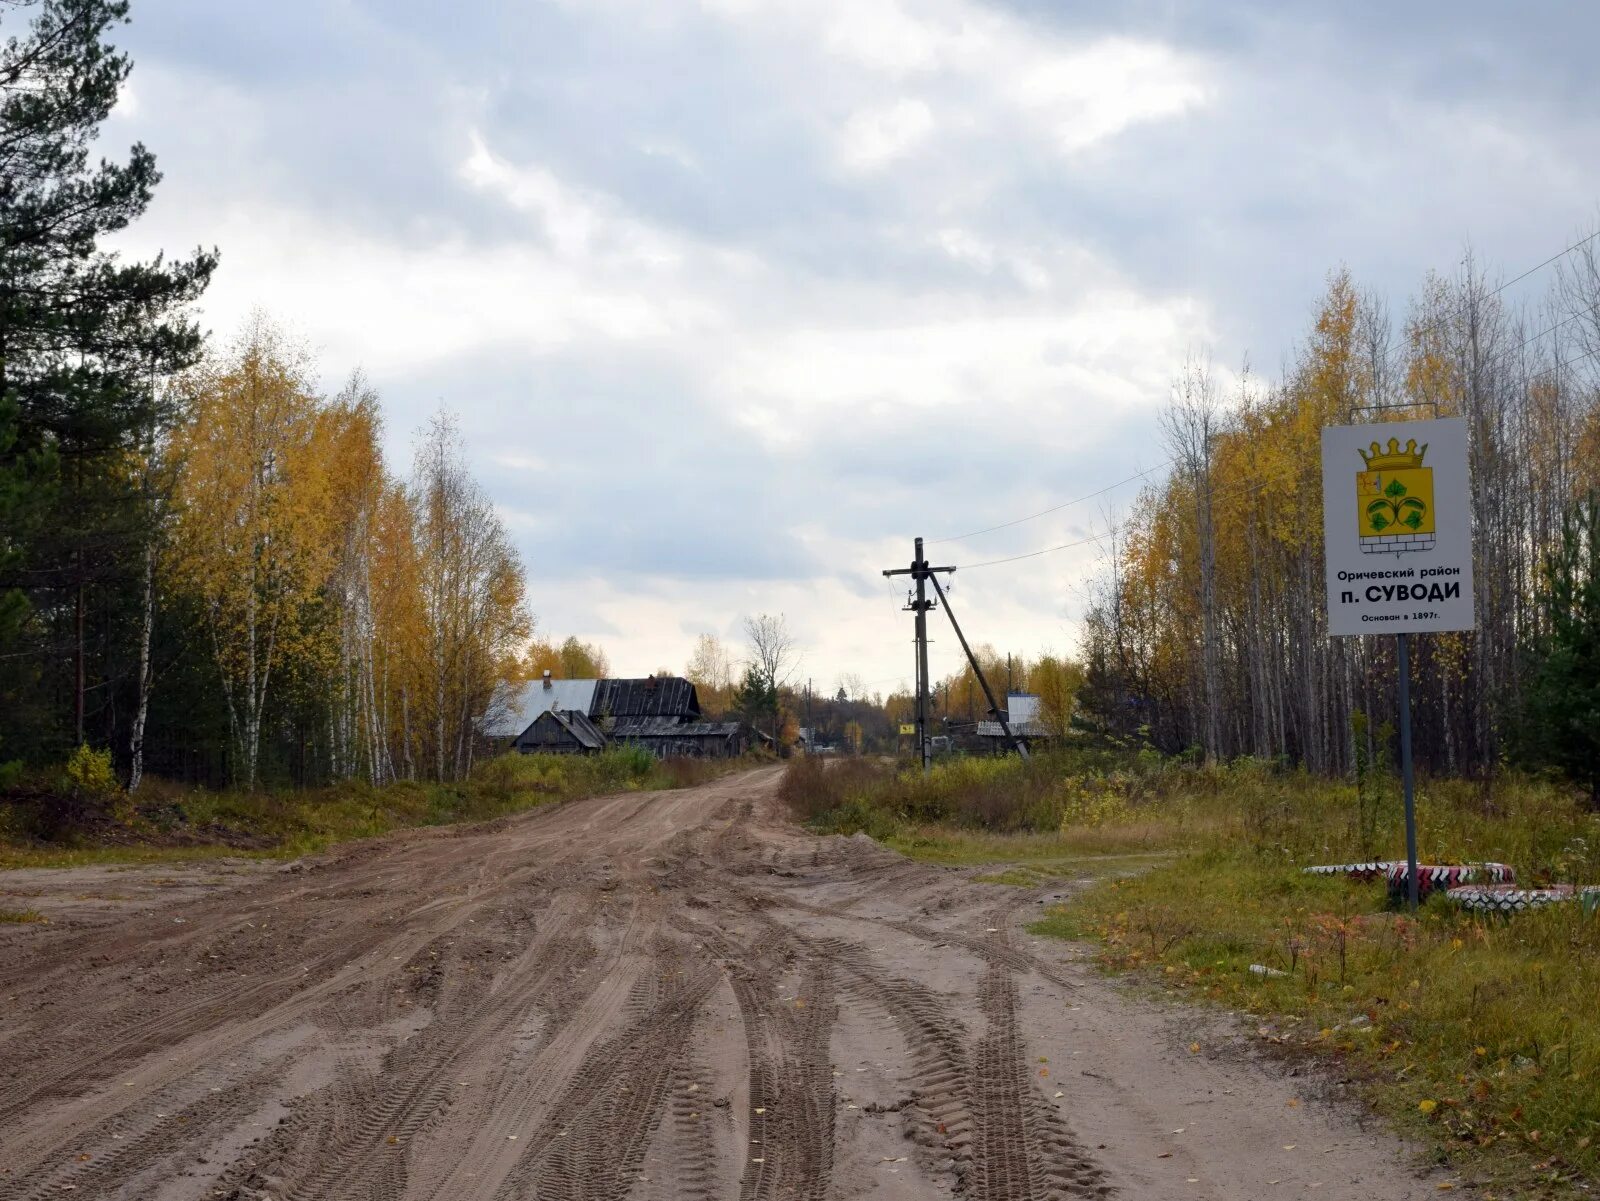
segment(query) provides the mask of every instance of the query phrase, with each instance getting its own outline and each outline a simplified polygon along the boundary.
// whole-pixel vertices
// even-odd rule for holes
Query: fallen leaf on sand
[[[1192,1053],[1197,1053],[1201,1050],[1199,1042],[1192,1042],[1189,1047],[1189,1051]]]

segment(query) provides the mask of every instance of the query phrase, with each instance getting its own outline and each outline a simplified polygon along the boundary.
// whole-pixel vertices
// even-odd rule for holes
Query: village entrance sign
[[[1467,423],[1461,418],[1326,427],[1322,432],[1323,502],[1328,623],[1332,636],[1395,634],[1410,906],[1416,909],[1419,889],[1417,860],[1409,685],[1409,634],[1475,629]]]

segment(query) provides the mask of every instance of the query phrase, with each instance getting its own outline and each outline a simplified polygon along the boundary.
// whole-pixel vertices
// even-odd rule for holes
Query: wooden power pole
[[[931,582],[944,607],[971,666],[1007,739],[1013,741],[1024,758],[1029,754],[1021,737],[1013,736],[1004,710],[998,707],[991,689],[956,620],[937,577],[938,573],[951,574],[957,569],[953,566],[930,566],[924,557],[924,538],[916,537],[914,547],[914,559],[908,568],[890,569],[883,571],[885,578],[910,574],[915,584],[915,591],[904,608],[915,613],[916,677],[916,742],[923,770],[928,771],[931,765],[931,745],[928,734],[929,692],[926,612],[938,603],[926,596],[926,585]]]

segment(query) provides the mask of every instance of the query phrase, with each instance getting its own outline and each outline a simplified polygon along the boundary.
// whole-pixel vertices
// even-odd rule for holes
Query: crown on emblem
[[[1415,439],[1409,439],[1405,448],[1402,452],[1397,438],[1389,438],[1387,451],[1382,450],[1378,441],[1372,441],[1370,451],[1357,449],[1369,470],[1421,467],[1427,448],[1427,443],[1419,448]]]

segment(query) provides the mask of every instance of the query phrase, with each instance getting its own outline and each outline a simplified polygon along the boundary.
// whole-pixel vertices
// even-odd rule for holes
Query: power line
[[[1487,295],[1491,297],[1572,253],[1600,237],[1600,228],[1596,231],[1540,263],[1505,282]]]
[[[1169,459],[1151,468],[1093,492],[1021,518],[962,534],[931,540],[931,544],[959,541],[1019,525],[1100,496],[1134,481],[1148,476],[1171,465],[1175,460]]]
[[[1119,525],[1109,527],[1103,532],[1076,541],[1043,548],[1017,555],[970,564],[960,565],[960,570],[968,571],[1025,560],[1098,542],[1114,533],[1118,532],[1125,527]],[[1225,496],[1259,491],[1273,481],[1269,480],[1246,486],[1241,486],[1212,493],[1212,500]]]
[[[1600,354],[1600,345],[1582,354],[1570,359],[1563,360],[1530,375],[1526,377],[1525,382],[1531,381],[1594,357]]]
[[[1504,282],[1484,295],[1483,300],[1491,299],[1516,284],[1540,271],[1600,237],[1600,228],[1592,233],[1546,259]],[[1410,337],[1417,339],[1439,328],[1446,322],[1462,314],[1467,307],[1465,303],[1457,306],[1454,311],[1412,331]],[[1404,346],[1390,352],[1389,357],[1401,353]]]

